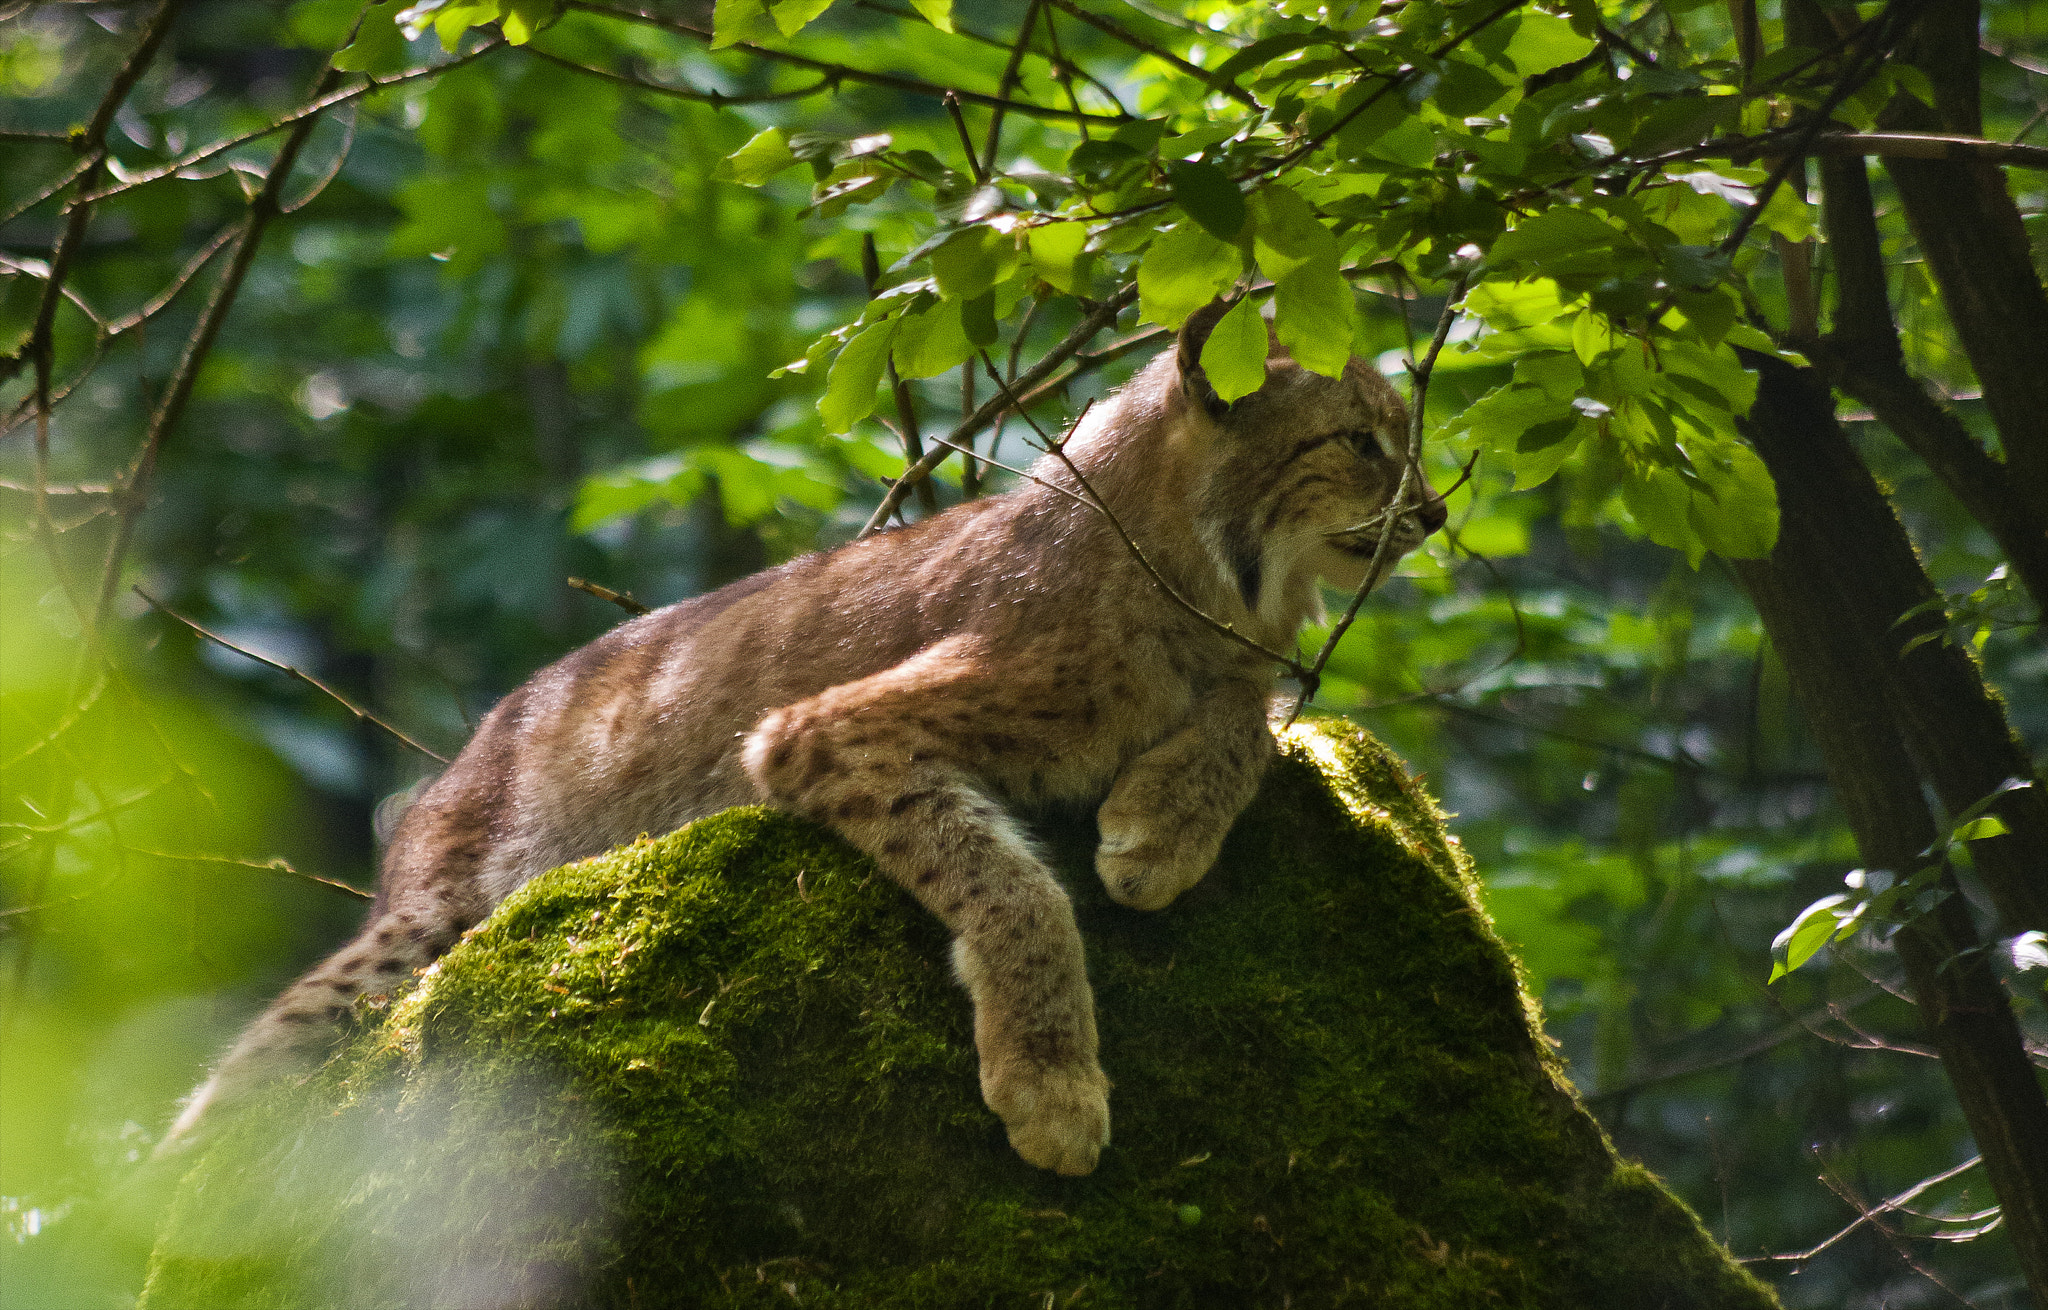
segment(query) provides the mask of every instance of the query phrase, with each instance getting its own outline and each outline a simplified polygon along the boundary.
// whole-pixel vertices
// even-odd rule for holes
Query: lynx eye
[[[1386,454],[1375,433],[1365,430],[1355,430],[1342,434],[1341,438],[1350,449],[1362,459],[1371,460],[1386,458]]]

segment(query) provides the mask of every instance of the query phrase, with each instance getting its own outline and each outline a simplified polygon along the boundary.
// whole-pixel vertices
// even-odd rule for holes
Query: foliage
[[[493,699],[618,616],[560,584],[570,574],[666,602],[857,531],[919,444],[941,436],[1016,463],[1016,426],[958,433],[990,393],[981,353],[1011,382],[1065,345],[1071,353],[1029,398],[1050,428],[1215,294],[1245,288],[1308,367],[1334,368],[1349,347],[1398,373],[1461,276],[1472,284],[1428,396],[1424,466],[1440,487],[1476,452],[1449,528],[1364,610],[1325,672],[1318,702],[1363,717],[1441,786],[1582,1087],[1620,1145],[1666,1175],[1741,1255],[1809,1249],[1857,1216],[1813,1178],[1815,1166],[1868,1202],[1966,1159],[1969,1138],[1914,1032],[1882,934],[1847,935],[1765,991],[1771,938],[1860,861],[1789,699],[1786,672],[1720,560],[1767,550],[1778,527],[1768,479],[1736,427],[1757,386],[1735,350],[1780,351],[1812,210],[1788,169],[1799,109],[1831,99],[1838,128],[1865,128],[1892,99],[1934,94],[1910,65],[1800,48],[1767,5],[1750,55],[1721,7],[1663,4],[1150,5],[725,2],[652,8],[303,0],[285,9],[233,1],[185,9],[104,134],[110,153],[60,297],[45,296],[98,104],[151,19],[147,7],[38,6],[0,21],[0,224],[5,486],[4,878],[9,1027],[0,1153],[16,1269],[80,1268],[78,1301],[117,1300],[140,1266],[76,1253],[121,1250],[123,1220],[104,1203],[209,1049],[347,924],[350,899],[268,863],[368,885],[373,811],[432,766],[310,689],[200,640],[126,591],[136,581],[181,613],[323,678],[446,755]],[[1998,574],[1999,550],[1926,467],[1867,419],[1855,435],[1907,522],[2025,739],[2048,733],[2038,622]],[[1969,1173],[1915,1203],[1925,1217],[1863,1226],[1784,1280],[1787,1304],[1836,1304],[1927,1286],[1878,1232],[1953,1234],[1994,1199]],[[1882,236],[1908,364],[1988,440],[1978,385],[1909,230],[1888,216]],[[2011,1262],[1997,1238],[1903,1248],[1984,1306],[2019,1304]],[[1985,62],[1985,135],[2013,140],[2041,87],[2018,63]],[[1203,359],[1225,395],[1257,383],[1256,333],[1218,331]],[[212,293],[246,248],[246,272],[199,370],[179,363]],[[2037,59],[2043,38],[2020,5],[1987,11],[1989,46]],[[283,139],[300,144],[261,242],[240,241]],[[1091,304],[1132,302],[1114,341],[1069,341]],[[1006,476],[956,459],[937,466],[944,504]],[[333,51],[337,95],[389,83],[247,141],[313,98]],[[47,460],[34,419],[38,360],[52,368]],[[2039,181],[2018,184],[2038,247]],[[1890,9],[1843,10],[1881,29]]]

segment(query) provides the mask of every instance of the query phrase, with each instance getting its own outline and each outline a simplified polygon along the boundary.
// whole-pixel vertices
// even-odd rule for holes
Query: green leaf
[[[1251,208],[1255,226],[1254,249],[1262,271],[1277,281],[1295,269],[1316,260],[1336,269],[1336,240],[1317,215],[1313,206],[1295,190],[1276,182],[1254,195]]]
[[[1568,20],[1532,10],[1525,10],[1503,22],[1514,24],[1503,55],[1522,78],[1572,62],[1590,52],[1596,43],[1593,39],[1579,35]]]
[[[950,34],[955,31],[952,14],[952,0],[911,0],[912,7],[938,30]]]
[[[1622,349],[1628,342],[1628,337],[1615,331],[1611,320],[1589,307],[1577,315],[1572,326],[1572,342],[1575,355],[1584,366],[1591,367],[1605,357]]]
[[[1212,164],[1197,162],[1176,162],[1167,167],[1168,181],[1177,204],[1214,236],[1223,241],[1234,241],[1243,227],[1247,210],[1244,197],[1237,185],[1222,169]]]
[[[1300,366],[1333,379],[1341,374],[1351,358],[1353,294],[1349,285],[1340,274],[1333,249],[1328,258],[1318,258],[1300,265],[1277,281],[1275,297],[1275,332]]]
[[[794,37],[805,26],[830,8],[834,0],[768,0],[768,12],[780,34],[784,37]]]
[[[1726,330],[1723,339],[1726,345],[1745,348],[1770,355],[1799,367],[1809,367],[1809,362],[1801,353],[1782,349],[1763,331],[1748,323],[1735,323]]]
[[[994,296],[992,292],[986,292],[981,295],[961,301],[960,320],[965,336],[975,347],[984,349],[994,344],[999,336],[994,309]]]
[[[770,127],[757,134],[738,150],[726,157],[720,171],[732,180],[746,186],[757,187],[799,162],[779,127]]]
[[[1693,493],[1688,509],[1688,521],[1706,547],[1724,558],[1741,559],[1761,558],[1769,555],[1778,535],[1779,515],[1774,483],[1763,461],[1746,446],[1726,441],[1713,450],[1689,449],[1693,469],[1712,494]]]
[[[948,298],[972,299],[986,293],[997,283],[1008,279],[1021,259],[1015,239],[985,226],[974,226],[957,233],[931,252],[929,259],[941,294]]]
[[[610,520],[639,511],[658,502],[687,506],[704,488],[703,472],[678,455],[667,455],[591,476],[579,485],[570,523],[573,532],[586,532]]]
[[[1196,223],[1187,220],[1153,240],[1140,265],[1138,277],[1142,318],[1175,329],[1195,310],[1209,303],[1234,283],[1243,271],[1243,257],[1238,247],[1217,239]]]
[[[1212,331],[1201,353],[1200,364],[1216,394],[1226,402],[1234,401],[1257,390],[1264,383],[1270,341],[1265,323],[1247,295],[1228,310]]]
[[[1579,442],[1572,438],[1581,431],[1568,396],[1555,396],[1539,386],[1511,385],[1497,388],[1467,407],[1454,423],[1455,430],[1469,435],[1480,451],[1515,452],[1510,458],[1516,472],[1516,490],[1539,484],[1551,476]],[[1531,437],[1537,443],[1524,448],[1523,442]]]
[[[1622,502],[1638,529],[1658,545],[1683,552],[1690,563],[1696,567],[1708,549],[1694,528],[1689,515],[1692,494],[1678,474],[1662,464],[1632,464],[1619,484]],[[1638,415],[1643,407],[1639,401],[1617,411],[1617,418]]]
[[[364,12],[355,38],[349,46],[335,53],[330,62],[337,69],[375,75],[402,71],[407,65],[407,43],[394,17],[404,6],[395,0],[386,0]]]
[[[1809,906],[1773,940],[1772,950],[1776,960],[1769,981],[1774,981],[1800,967],[1838,935],[1853,930],[1856,920],[1852,911],[1845,920],[1836,910],[1852,899],[1848,895],[1838,893],[1822,898]]]
[[[1260,39],[1233,54],[1207,76],[1210,88],[1220,88],[1242,73],[1262,65],[1282,55],[1330,39],[1327,33],[1311,31],[1285,32]]]
[[[972,357],[975,345],[967,335],[962,318],[963,300],[940,300],[924,313],[902,319],[892,346],[892,357],[901,376],[919,379],[933,377],[946,372]]]
[[[555,0],[509,0],[502,18],[501,27],[509,43],[516,46],[526,44],[538,30],[554,16]]]
[[[471,28],[497,20],[501,12],[500,5],[494,0],[457,0],[434,11],[432,19],[433,28],[444,50],[450,53],[455,51],[463,35]]]
[[[1084,294],[1088,285],[1088,266],[1091,261],[1085,250],[1088,233],[1084,224],[1074,222],[1046,224],[1030,228],[1027,235],[1029,262],[1035,274],[1061,291],[1073,295]]]
[[[896,323],[892,318],[867,327],[846,343],[835,360],[828,375],[826,391],[818,403],[819,412],[828,433],[842,433],[873,411],[877,388],[882,377]]]
[[[1590,250],[1611,249],[1623,239],[1623,233],[1585,210],[1559,205],[1522,222],[1498,239],[1489,253],[1489,263],[1496,267],[1512,263],[1535,267],[1563,256],[1579,256]]]
[[[1432,167],[1436,153],[1435,135],[1428,123],[1413,113],[1400,95],[1385,94],[1347,123],[1337,134],[1336,143],[1351,157],[1368,156],[1420,170]],[[1366,98],[1380,83],[1370,78],[1336,106],[1339,115],[1348,112],[1348,106]]]
[[[779,29],[762,0],[715,0],[713,19],[714,35],[709,47],[714,50],[723,49],[741,42],[749,42],[776,35]]]
[[[1969,841],[2010,834],[2010,830],[2001,818],[1995,815],[1985,815],[1958,825],[1953,831],[1954,840]]]

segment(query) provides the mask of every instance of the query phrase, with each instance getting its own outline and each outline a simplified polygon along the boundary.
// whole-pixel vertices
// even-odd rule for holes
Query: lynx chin
[[[1102,513],[1042,485],[1027,486],[823,553],[813,554],[628,622],[540,672],[489,713],[464,751],[406,812],[384,856],[379,891],[363,932],[269,1005],[186,1104],[164,1146],[191,1139],[203,1119],[270,1081],[318,1066],[359,997],[387,991],[444,952],[536,873],[739,804],[763,802],[829,824],[949,928],[957,974],[971,999],[982,1094],[1026,1162],[1072,1176],[1091,1172],[1109,1138],[1108,1080],[1098,1063],[1094,1005],[1070,900],[1008,812],[1010,803],[1100,802],[1096,870],[1117,902],[1158,911],[1203,877],[1276,750],[1265,716],[1276,669],[1176,605],[1131,557]],[[1357,587],[1385,531],[1395,559],[1444,523],[1445,505],[1416,475],[1410,504],[1385,515],[1401,481],[1408,423],[1401,399],[1363,359],[1332,380],[1301,368],[1276,347],[1259,391],[1225,405],[1197,363],[1222,306],[1213,305],[1068,439],[1067,453],[1162,576],[1206,613],[1279,650],[1320,610],[1318,580]],[[1076,491],[1072,473],[1049,456],[1035,474]]]

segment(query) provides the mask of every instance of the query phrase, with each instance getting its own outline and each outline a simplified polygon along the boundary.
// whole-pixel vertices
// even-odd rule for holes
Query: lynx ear
[[[1187,400],[1215,418],[1220,417],[1229,409],[1229,404],[1217,395],[1202,369],[1199,360],[1204,346],[1214,328],[1230,307],[1228,302],[1219,299],[1213,301],[1194,312],[1184,323],[1178,334],[1177,358],[1182,391]]]

